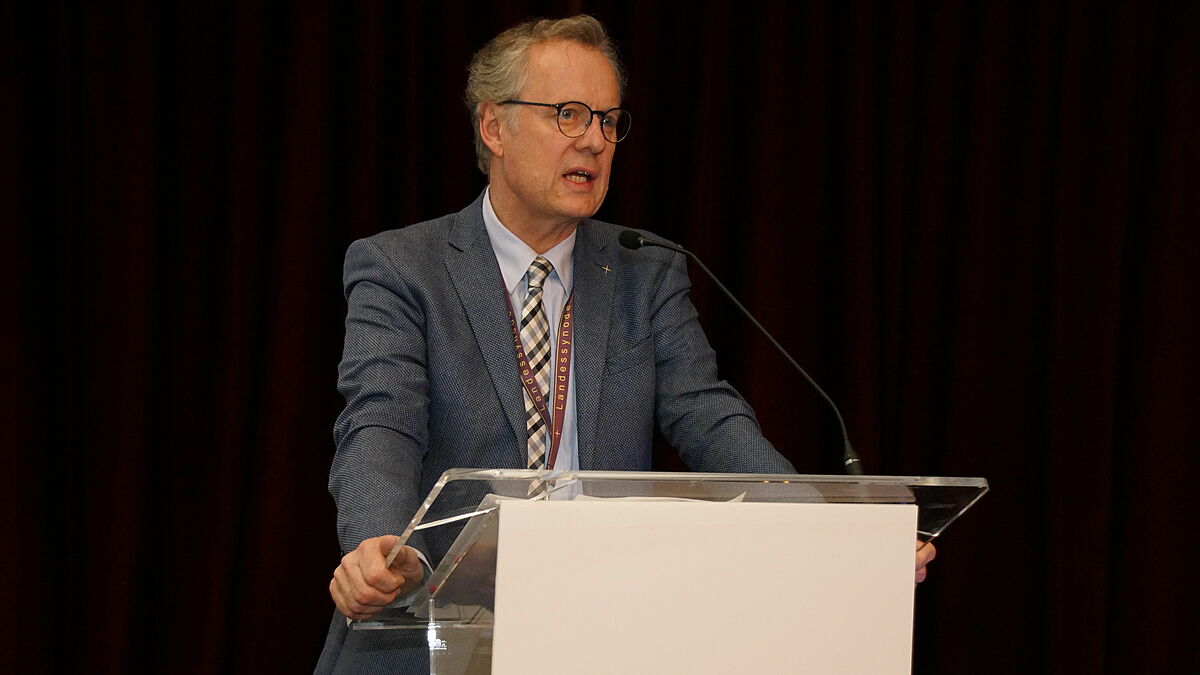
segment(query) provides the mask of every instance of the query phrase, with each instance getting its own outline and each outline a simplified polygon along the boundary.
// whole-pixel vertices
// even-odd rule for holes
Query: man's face
[[[511,129],[502,116],[495,124],[497,142],[490,144],[494,158],[489,172],[493,203],[502,220],[510,227],[543,229],[572,224],[591,216],[598,210],[606,195],[615,145],[603,138],[598,117],[581,137],[569,138],[559,131],[554,108],[510,104],[505,112],[512,115],[514,122]],[[528,52],[528,80],[517,99],[545,103],[580,101],[595,110],[606,110],[620,105],[619,86],[611,65],[599,51],[567,40],[535,44]]]

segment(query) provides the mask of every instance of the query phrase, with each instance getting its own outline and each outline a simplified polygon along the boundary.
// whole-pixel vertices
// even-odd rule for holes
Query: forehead
[[[614,107],[620,104],[619,84],[615,73],[607,58],[599,50],[571,41],[556,40],[536,44],[530,47],[527,56],[527,79],[521,93],[523,99],[555,103],[570,100],[580,101],[598,109]]]

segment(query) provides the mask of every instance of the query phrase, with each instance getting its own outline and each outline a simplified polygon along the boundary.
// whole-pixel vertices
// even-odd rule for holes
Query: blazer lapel
[[[501,275],[482,220],[481,197],[457,215],[448,239],[449,249],[445,259],[447,270],[470,324],[505,415],[518,442],[512,447],[519,452],[516,466],[524,466],[524,446],[518,441],[525,438],[525,427],[523,394],[515,371],[516,361]],[[479,382],[462,382],[463,386],[479,386]]]
[[[596,236],[586,219],[578,226],[574,255],[574,273],[573,291],[575,341],[573,350],[579,466],[583,470],[592,470],[596,465],[596,434],[605,365],[607,361],[607,345],[610,328],[616,275],[619,274],[617,257],[608,250],[608,246]]]

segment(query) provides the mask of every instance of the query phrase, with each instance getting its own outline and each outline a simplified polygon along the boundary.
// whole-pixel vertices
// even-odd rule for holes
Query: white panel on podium
[[[594,501],[507,501],[500,504],[495,603],[492,673],[508,674],[539,672],[602,673],[685,673],[788,672],[889,674],[910,672],[917,507],[911,504],[709,503],[627,500]]]

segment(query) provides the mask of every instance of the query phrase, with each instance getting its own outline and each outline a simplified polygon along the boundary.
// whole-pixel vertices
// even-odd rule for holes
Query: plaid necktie
[[[539,255],[531,264],[528,270],[528,290],[522,309],[520,324],[520,336],[530,368],[543,395],[548,395],[551,371],[552,337],[543,300],[543,285],[553,268],[550,262]],[[549,449],[550,429],[535,407],[532,399],[526,389],[525,394],[527,432],[528,466],[532,469],[545,469]]]

